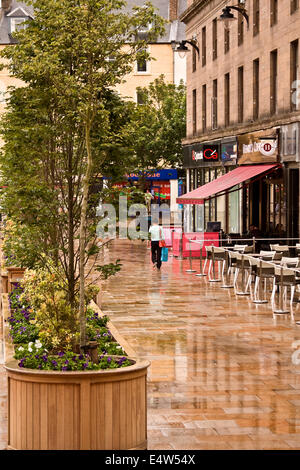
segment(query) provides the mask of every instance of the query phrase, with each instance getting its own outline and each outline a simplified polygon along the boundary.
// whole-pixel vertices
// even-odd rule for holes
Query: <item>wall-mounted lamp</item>
[[[228,26],[228,23],[237,19],[233,14],[231,11],[231,10],[235,10],[242,14],[245,19],[246,19],[248,28],[249,28],[249,17],[246,11],[245,7],[241,6],[226,6],[222,11],[222,13],[219,19],[225,22]]]
[[[186,45],[186,44],[190,44],[197,52],[199,57],[200,53],[198,46],[196,44],[196,40],[184,40],[179,43],[178,47],[175,48],[174,51],[179,53],[180,58],[184,58],[185,57],[187,52],[190,52],[190,50]]]

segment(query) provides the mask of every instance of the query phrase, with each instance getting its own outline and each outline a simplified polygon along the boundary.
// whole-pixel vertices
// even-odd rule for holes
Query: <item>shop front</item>
[[[239,151],[238,165],[259,168],[263,165],[270,164],[278,164],[269,172],[263,173],[258,177],[251,180],[248,184],[244,184],[241,191],[242,234],[251,234],[252,231],[257,235],[268,238],[286,237],[286,199],[284,179],[284,170],[279,163],[279,131],[275,128],[265,130],[241,135],[238,138],[238,153]]]
[[[225,175],[235,168],[237,163],[237,139],[233,137],[227,139],[201,143],[186,147],[184,154],[184,164],[187,174],[187,193],[210,183]],[[226,194],[218,197],[213,194],[209,198],[205,199],[202,204],[184,205],[184,232],[204,232],[211,231],[212,226],[218,227],[226,233],[230,226],[236,230],[239,219],[238,212],[239,208],[237,203],[235,194],[228,196]],[[218,222],[218,226],[214,223]]]
[[[177,199],[178,203],[184,206],[184,232],[193,233],[204,233],[219,232],[220,236],[241,237],[264,236],[268,238],[286,236],[287,219],[286,210],[286,193],[285,174],[279,159],[278,143],[279,131],[276,128],[245,134],[212,143],[205,143],[192,146],[185,153],[185,165],[187,172],[187,186],[191,191]]]
[[[280,160],[283,166],[284,182],[286,188],[285,195],[285,200],[286,232],[288,238],[299,238],[300,233],[299,228],[299,206],[300,202],[299,197],[299,180],[300,150],[299,146],[300,142],[300,123],[298,122],[286,125],[280,127],[280,141],[281,143]]]

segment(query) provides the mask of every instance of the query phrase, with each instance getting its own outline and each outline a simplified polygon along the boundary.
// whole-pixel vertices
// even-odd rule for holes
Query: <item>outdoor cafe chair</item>
[[[261,250],[259,254],[262,259],[262,260],[269,261],[273,261],[276,254],[276,251],[269,251]]]
[[[244,274],[249,275],[250,267],[249,257],[243,255],[245,254],[241,253],[236,252],[235,255],[235,269],[233,285],[236,293],[237,293],[237,287],[238,277],[241,270],[242,272],[242,278],[244,278]],[[245,293],[246,291],[242,292]]]
[[[211,249],[208,252],[209,265],[208,272],[208,277],[210,281],[216,281],[215,277],[213,276],[212,278],[211,273],[213,269],[213,263],[216,262],[218,263],[218,268],[219,278],[220,276],[221,271],[223,276],[225,265],[226,257],[226,253],[224,249],[220,247],[213,247],[214,248],[214,252],[212,251],[212,247],[206,247]],[[221,267],[222,264],[222,269]]]
[[[284,255],[288,256],[289,254],[289,247],[288,245],[270,244],[270,247],[271,251],[275,251],[274,261],[280,261],[281,259]]]
[[[256,259],[255,275],[254,298],[254,302],[260,303],[264,302],[266,297],[267,291],[267,280],[274,279],[275,271],[275,266],[267,262],[262,259]],[[264,299],[260,298],[261,296],[261,283],[264,282]]]
[[[296,276],[296,272],[294,270],[287,268],[283,268],[282,266],[275,267],[275,274],[273,283],[273,287],[271,299],[272,299],[272,304],[274,304],[276,291],[277,291],[277,287],[281,286],[285,288],[284,290],[284,294],[285,300],[287,297],[287,288],[290,287],[290,303],[294,302],[293,301],[294,295],[296,287],[300,284],[300,278]]]

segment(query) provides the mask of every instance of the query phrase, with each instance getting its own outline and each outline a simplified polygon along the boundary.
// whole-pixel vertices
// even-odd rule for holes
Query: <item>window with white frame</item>
[[[26,18],[12,18],[10,19],[11,23],[11,33],[13,33],[21,30],[26,28],[27,26],[25,22],[26,22]]]
[[[149,73],[149,63],[146,58],[143,55],[137,59],[136,64],[136,72],[139,73]]]

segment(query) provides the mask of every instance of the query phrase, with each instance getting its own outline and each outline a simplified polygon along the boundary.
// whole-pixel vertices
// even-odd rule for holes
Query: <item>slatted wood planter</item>
[[[134,365],[121,369],[98,371],[70,372],[46,371],[39,371],[19,368],[16,361],[12,361],[5,366],[8,376],[8,448],[22,450],[130,450],[147,448],[147,420],[146,379],[149,362],[144,360],[137,360]]]
[[[108,327],[115,339],[132,359],[134,365],[124,368],[96,371],[70,372],[42,371],[19,368],[17,361],[13,360],[13,346],[9,337],[5,334],[6,368],[8,379],[8,449],[27,450],[142,450],[147,448],[147,370],[150,365],[149,361],[137,359],[135,352],[110,321]],[[8,294],[1,294],[3,320],[10,315]],[[92,302],[93,309],[103,315],[98,306]],[[4,322],[5,328],[8,331],[8,324]]]

